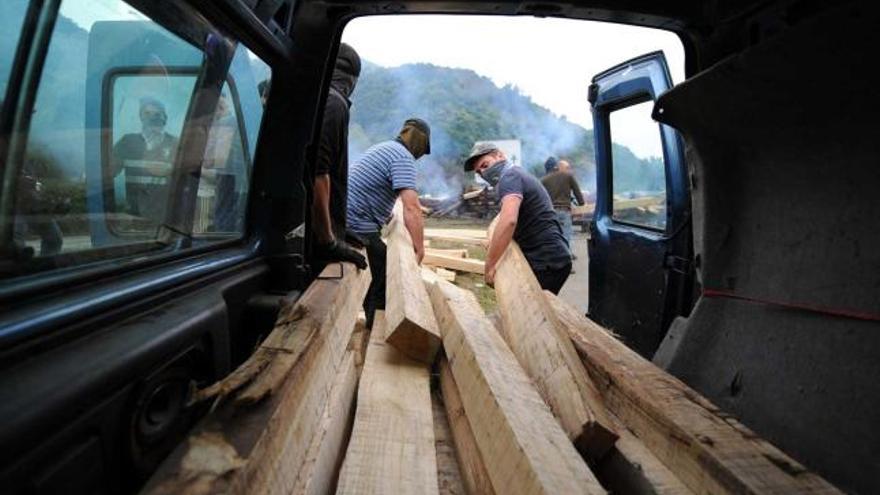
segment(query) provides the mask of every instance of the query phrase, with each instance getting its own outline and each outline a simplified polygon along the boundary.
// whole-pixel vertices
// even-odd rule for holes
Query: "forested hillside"
[[[572,164],[583,189],[594,191],[595,173],[592,131],[557,116],[535,103],[512,86],[498,87],[490,80],[470,70],[446,68],[427,64],[411,64],[393,68],[385,68],[366,62],[353,97],[350,143],[353,158],[372,144],[395,136],[402,122],[411,115],[427,120],[432,127],[432,154],[421,161],[423,192],[434,194],[455,194],[474,178],[461,171],[461,160],[475,140],[518,139],[522,142],[523,165],[536,174],[543,172],[543,163],[549,155],[567,158]],[[626,147],[615,145],[614,154],[619,181],[645,184],[644,178],[640,181],[633,180],[640,174],[656,175],[654,182],[662,181],[662,168],[653,160],[640,160]],[[617,184],[626,189],[643,189]]]

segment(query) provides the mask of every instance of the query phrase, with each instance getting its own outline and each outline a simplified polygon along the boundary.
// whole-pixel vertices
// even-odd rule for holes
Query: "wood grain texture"
[[[495,493],[462,404],[461,398],[454,380],[447,358],[443,355],[438,362],[440,388],[455,447],[455,451],[461,471],[462,479],[467,493],[471,495],[494,495]]]
[[[320,426],[327,403],[352,334],[353,326],[371,278],[368,270],[359,271],[346,262],[342,278],[317,279],[293,306],[282,309],[276,327],[260,348],[266,350],[257,357],[263,361],[258,367],[250,360],[228,377],[229,382],[215,386],[215,407],[194,429],[189,438],[166,459],[144,488],[143,493],[287,493],[291,491],[306,460],[306,452]],[[337,264],[326,269],[329,276],[339,275]]]
[[[683,383],[646,360],[614,338],[604,329],[552,294],[544,293],[570,335],[607,406],[661,462],[695,493],[730,494],[819,494],[840,493],[836,488],[760,437]]]
[[[441,280],[431,285],[431,296],[443,334],[444,345],[465,412],[496,493],[513,494],[566,494],[605,493],[533,386],[515,357],[486,317],[472,293]]]
[[[613,425],[605,412],[605,407],[581,362],[574,347],[551,307],[543,296],[543,292],[519,246],[512,241],[497,265],[495,279],[495,291],[502,319],[501,332],[509,346],[577,448],[590,459],[598,460],[612,447],[617,438]]]
[[[382,328],[387,324],[384,313],[377,311],[358,391],[356,418],[339,479],[337,494],[438,494],[437,466],[429,372],[424,364],[409,358],[381,339]]]
[[[354,351],[347,351],[332,386],[330,396],[324,411],[320,425],[309,446],[303,466],[300,470],[292,493],[307,495],[323,495],[334,491],[337,475],[345,454],[354,416],[355,399],[358,382],[358,371],[356,365],[356,357]]]
[[[421,271],[413,247],[411,238],[404,224],[402,203],[398,198],[392,213],[392,219],[388,226],[387,253],[386,301],[385,312],[387,327],[386,341],[407,356],[427,364],[432,363],[440,345],[440,337],[435,317],[421,277]]]

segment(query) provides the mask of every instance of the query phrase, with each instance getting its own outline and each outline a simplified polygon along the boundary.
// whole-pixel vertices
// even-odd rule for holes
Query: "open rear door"
[[[597,200],[589,245],[589,313],[592,318],[621,335],[629,346],[648,358],[653,355],[675,316],[688,313],[692,304],[693,282],[689,188],[681,141],[674,129],[656,122],[652,117],[655,98],[673,86],[663,52],[653,52],[623,63],[595,76],[589,92],[594,122],[597,181]]]

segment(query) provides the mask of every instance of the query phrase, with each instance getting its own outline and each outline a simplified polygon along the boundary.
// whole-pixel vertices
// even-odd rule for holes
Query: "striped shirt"
[[[347,206],[347,227],[357,233],[365,233],[378,232],[391,216],[391,212],[399,191],[403,189],[416,189],[416,169],[414,156],[398,141],[392,140],[377,144],[368,149],[349,169],[349,186]]]

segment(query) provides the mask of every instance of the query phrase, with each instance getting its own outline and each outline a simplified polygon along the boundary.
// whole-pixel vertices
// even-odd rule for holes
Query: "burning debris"
[[[500,206],[494,191],[487,186],[482,188],[473,188],[463,191],[460,195],[442,198],[433,198],[429,196],[420,197],[421,204],[428,209],[427,216],[438,217],[450,217],[491,218],[498,214]]]

